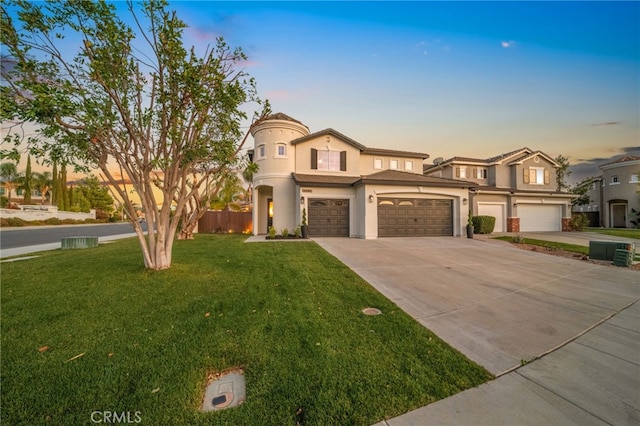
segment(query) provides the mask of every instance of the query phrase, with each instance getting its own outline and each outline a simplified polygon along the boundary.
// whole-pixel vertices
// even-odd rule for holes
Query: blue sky
[[[274,111],[283,112],[304,122],[314,132],[331,126],[367,146],[425,152],[435,157],[467,156],[484,158],[524,146],[545,151],[552,156],[565,154],[575,166],[575,177],[597,173],[592,163],[628,153],[640,155],[640,3],[636,2],[238,2],[176,1],[170,3],[190,26],[185,35],[188,44],[205,45],[221,34],[230,45],[242,47],[249,57],[246,70],[256,78],[261,97],[270,99]]]
[[[269,99],[274,112],[283,112],[305,123],[312,132],[331,127],[367,146],[429,153],[430,158],[460,156],[486,158],[525,146],[543,151],[555,158],[559,153],[568,157],[573,167],[572,181],[599,174],[597,165],[624,154],[640,155],[640,2],[558,2],[552,1],[530,2],[420,2],[244,2],[184,1],[169,2],[189,27],[185,31],[185,44],[203,49],[221,35],[233,47],[241,47],[248,56],[246,71],[256,79],[260,97]],[[117,9],[129,20],[124,2],[117,1]]]

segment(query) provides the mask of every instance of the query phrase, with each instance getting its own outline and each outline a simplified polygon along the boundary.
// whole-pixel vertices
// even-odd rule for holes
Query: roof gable
[[[325,136],[332,136],[350,145],[359,150],[363,154],[392,156],[416,158],[420,158],[424,159],[429,158],[429,155],[425,153],[421,153],[406,151],[385,149],[373,148],[369,148],[362,144],[331,128],[329,128],[295,139],[290,143],[294,145],[302,143]]]
[[[511,165],[521,164],[526,161],[535,157],[541,157],[545,159],[555,167],[560,167],[560,164],[558,163],[552,158],[546,154],[541,151],[535,151],[522,156],[516,159],[508,164]]]

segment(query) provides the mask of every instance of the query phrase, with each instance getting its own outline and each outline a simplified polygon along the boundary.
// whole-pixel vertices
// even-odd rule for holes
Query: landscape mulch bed
[[[540,246],[531,244],[521,243],[511,243],[515,246],[520,249],[544,253],[547,254],[569,258],[585,262],[618,268],[620,266],[616,266],[610,261],[589,259],[589,257],[582,254],[560,249]],[[640,263],[636,263],[631,265],[628,269],[640,271]]]

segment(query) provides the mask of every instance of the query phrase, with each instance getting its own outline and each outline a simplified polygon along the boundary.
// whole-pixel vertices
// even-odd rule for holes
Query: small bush
[[[105,220],[109,219],[110,215],[109,213],[103,210],[99,209],[97,209],[95,215],[97,220]]]
[[[57,225],[61,224],[61,220],[59,218],[55,218],[55,217],[53,218],[49,218],[43,221],[47,224],[50,225]]]
[[[4,227],[9,226],[8,224],[8,220],[4,218],[0,218],[0,227]]]
[[[5,196],[0,196],[0,208],[7,208],[9,203],[9,201],[7,197]]]
[[[268,234],[269,238],[274,239],[276,235],[276,228],[272,226],[268,228]]]
[[[294,233],[295,237],[297,238],[301,238],[301,227],[299,226],[295,228]]]
[[[474,228],[474,232],[478,234],[491,234],[495,227],[495,217],[491,216],[473,216],[472,220]]]
[[[520,234],[516,234],[512,236],[512,242],[515,243],[519,244],[523,244],[525,243],[525,239]]]
[[[64,219],[60,222],[63,224],[77,224],[78,222],[74,219]]]
[[[282,228],[281,234],[283,238],[287,238],[289,234],[288,228],[284,228],[283,230]]]
[[[576,213],[578,214],[573,214],[569,224],[571,230],[578,232],[584,231],[588,227],[589,223],[589,219],[585,213]]]
[[[27,222],[19,218],[18,218],[13,217],[5,219],[7,220],[7,226],[16,226],[16,227],[20,226],[24,226],[28,224]]]

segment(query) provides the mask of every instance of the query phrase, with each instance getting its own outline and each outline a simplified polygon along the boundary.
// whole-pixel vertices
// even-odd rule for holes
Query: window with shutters
[[[527,183],[536,185],[540,185],[549,184],[550,180],[549,171],[544,168],[540,167],[532,167],[524,169],[524,183]]]
[[[488,172],[486,168],[480,168],[482,167],[475,169],[475,176],[473,177],[480,179],[487,179]]]
[[[311,152],[311,169],[327,171],[346,171],[346,151],[323,151],[312,149]]]

